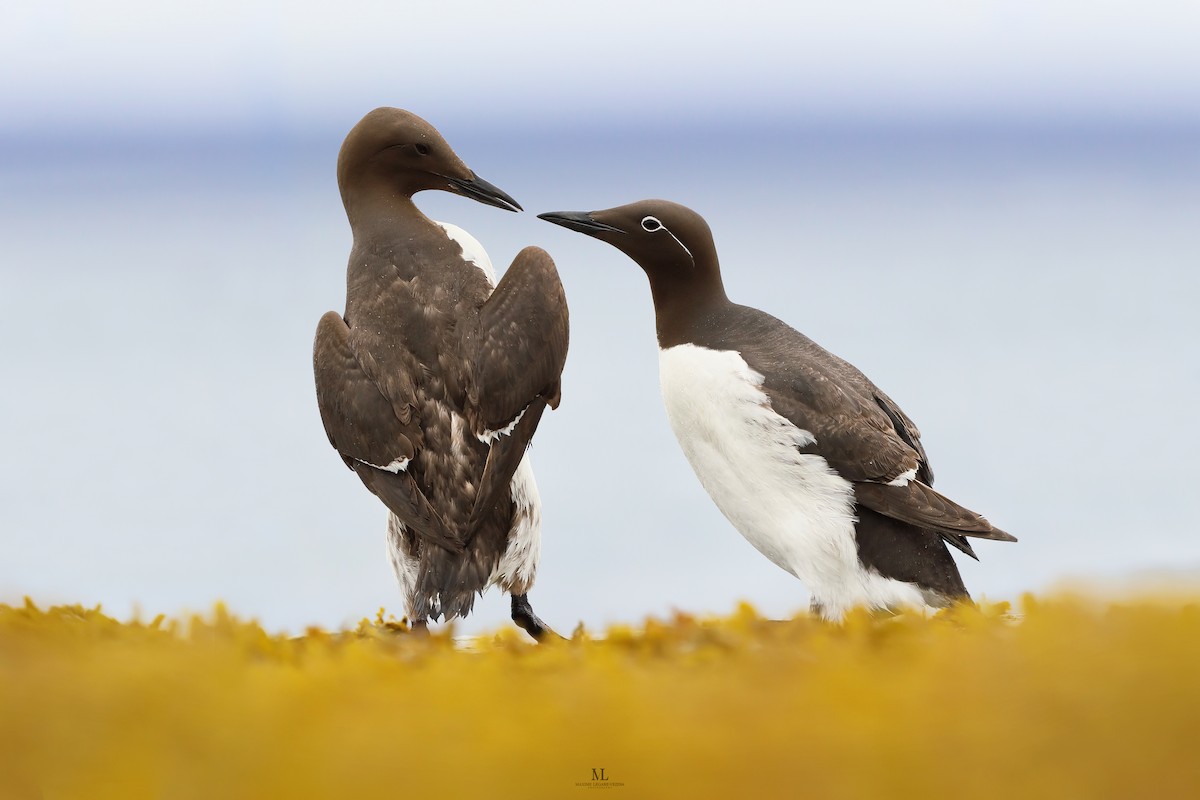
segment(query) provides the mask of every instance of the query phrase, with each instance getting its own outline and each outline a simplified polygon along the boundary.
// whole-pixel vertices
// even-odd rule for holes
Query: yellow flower
[[[272,634],[218,606],[205,618],[118,622],[95,607],[0,607],[0,798],[587,797],[598,789],[623,797],[985,798],[1200,797],[1200,605],[1187,599],[1112,601],[1057,596],[1023,599],[1015,613],[1005,604],[958,607],[934,616],[854,613],[840,626],[807,617],[769,621],[744,604],[723,620],[678,614],[593,635],[580,628],[570,641],[537,647],[512,627],[463,643],[447,632],[420,637],[383,611],[348,631],[309,630],[301,637]]]

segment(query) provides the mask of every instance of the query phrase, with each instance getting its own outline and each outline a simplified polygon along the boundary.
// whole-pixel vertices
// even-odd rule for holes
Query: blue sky
[[[8,4],[0,30],[1,132],[16,133],[66,126],[76,135],[181,126],[205,130],[263,126],[337,126],[383,98],[442,119],[449,115],[540,124],[570,116],[602,121],[631,115],[690,120],[748,111],[758,117],[1015,119],[1080,118],[1105,122],[1197,120],[1200,110],[1200,5],[1185,0],[1132,3],[1052,0],[802,3],[626,2],[354,2],[295,4],[218,0],[202,4],[22,2]]]

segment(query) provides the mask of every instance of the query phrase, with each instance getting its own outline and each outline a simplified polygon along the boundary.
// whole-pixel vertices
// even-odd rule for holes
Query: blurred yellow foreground
[[[592,797],[867,798],[1200,798],[1200,603],[1133,600],[1117,603],[1065,597],[1024,601],[1016,614],[1004,605],[958,608],[931,618],[856,615],[840,627],[806,617],[781,622],[762,619],[746,606],[727,619],[700,620],[683,616],[539,648],[513,628],[462,647],[447,636],[418,637],[381,617],[352,631],[278,637],[219,608],[208,619],[120,623],[94,610],[0,606],[0,798],[587,798]]]

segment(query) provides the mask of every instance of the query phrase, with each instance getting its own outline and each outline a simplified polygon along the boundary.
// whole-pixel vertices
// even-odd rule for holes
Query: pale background
[[[340,138],[372,106],[401,105],[429,119],[478,173],[512,194],[532,213],[512,215],[439,192],[419,197],[429,214],[470,229],[502,269],[523,244],[543,245],[558,261],[573,315],[563,406],[542,420],[533,455],[545,505],[545,545],[533,606],[560,631],[681,610],[726,613],[741,598],[776,616],[807,607],[807,591],[748,546],[710,504],[676,447],[660,404],[650,296],[640,271],[614,249],[536,220],[537,211],[598,209],[654,195],[686,203],[713,226],[731,297],[774,313],[865,370],[918,421],[942,490],[1022,538],[1018,545],[979,543],[980,563],[959,559],[974,594],[1002,600],[1076,579],[1100,582],[1194,576],[1200,568],[1200,539],[1193,521],[1200,349],[1200,14],[1194,2],[1035,2],[681,3],[494,3],[484,2],[294,4],[213,2],[200,9],[153,3],[9,3],[0,20],[0,601],[101,603],[114,614],[205,611],[218,599],[275,629],[342,625],[401,604],[384,553],[383,508],[340,463],[322,433],[311,385],[310,339],[321,312],[342,308],[348,236],[333,169]],[[507,601],[491,592],[459,631],[489,629],[507,619]]]

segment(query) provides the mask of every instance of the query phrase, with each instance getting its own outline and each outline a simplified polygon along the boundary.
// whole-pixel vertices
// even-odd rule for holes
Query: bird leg
[[[564,638],[552,630],[534,612],[526,594],[511,594],[511,612],[514,623],[525,631],[537,641],[541,642],[545,640],[547,635],[561,639]]]

